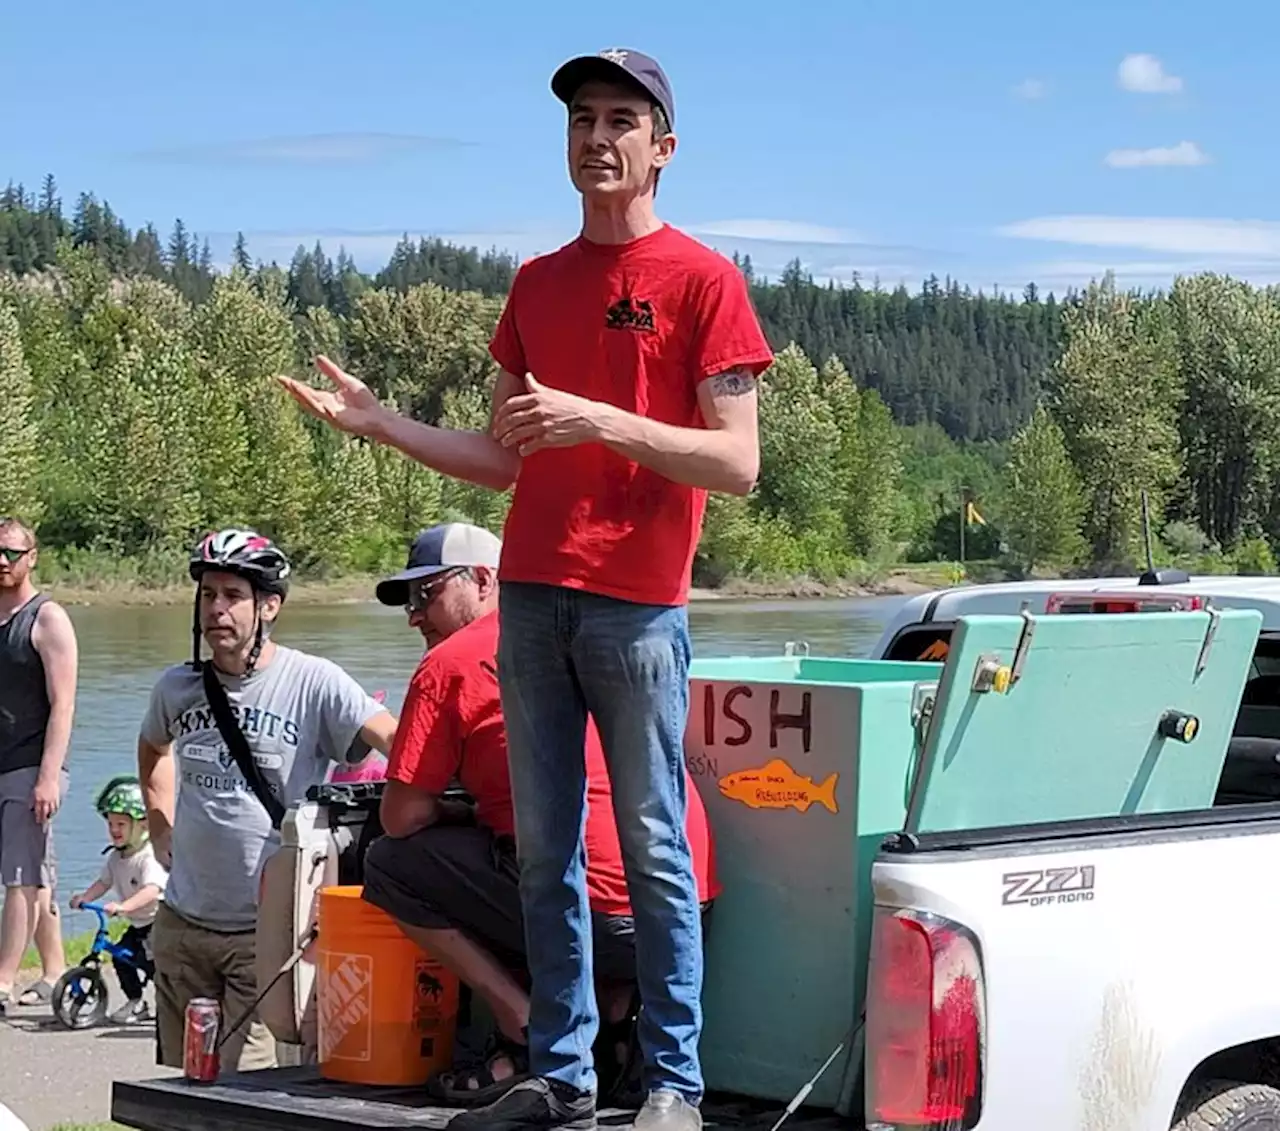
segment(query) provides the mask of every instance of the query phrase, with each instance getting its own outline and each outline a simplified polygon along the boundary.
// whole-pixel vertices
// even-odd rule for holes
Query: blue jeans
[[[597,1080],[591,1049],[599,1028],[591,948],[591,922],[584,874],[585,730],[589,711],[600,733],[611,782],[615,816],[634,916],[638,985],[643,1007],[637,1029],[648,1089],[672,1089],[693,1103],[701,1100],[703,1085],[697,1049],[702,1025],[701,998],[703,963],[700,909],[685,821],[687,802],[683,740],[688,708],[688,673],[691,651],[686,608],[643,605],[552,586],[503,582],[500,592],[499,682],[507,732],[531,994],[530,1071],[594,1093]]]

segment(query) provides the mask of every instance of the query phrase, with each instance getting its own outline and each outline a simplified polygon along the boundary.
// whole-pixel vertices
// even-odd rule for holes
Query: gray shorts
[[[52,823],[42,826],[36,821],[30,799],[40,770],[35,767],[0,773],[0,885],[7,887],[20,886],[53,888],[56,884],[56,867]],[[65,800],[70,778],[64,770],[60,780],[62,796]]]

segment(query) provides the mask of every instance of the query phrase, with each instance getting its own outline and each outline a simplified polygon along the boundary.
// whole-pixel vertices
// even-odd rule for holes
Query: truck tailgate
[[[218,1131],[297,1128],[309,1131],[349,1131],[353,1128],[420,1128],[445,1127],[452,1111],[430,1106],[425,1091],[408,1089],[377,1090],[347,1086],[321,1080],[312,1068],[289,1067],[227,1076],[216,1084],[193,1084],[178,1076],[139,1081],[118,1081],[113,1085],[111,1119],[145,1131]]]
[[[1080,831],[987,841],[937,834],[880,855],[873,868],[874,900],[881,911],[922,911],[966,927],[978,944],[983,978],[983,1061],[979,1131],[1168,1131],[1182,1087],[1202,1060],[1226,1048],[1280,1034],[1280,991],[1270,944],[1280,931],[1280,901],[1258,884],[1280,858],[1280,825],[1274,813],[1232,817],[1219,812],[1149,821],[1129,831]]]
[[[178,1076],[113,1084],[111,1118],[125,1126],[147,1131],[354,1131],[361,1129],[443,1128],[460,1109],[433,1106],[422,1088],[381,1088],[335,1083],[320,1078],[314,1067],[292,1067],[229,1075],[215,1084],[193,1084]],[[709,1096],[703,1107],[705,1126],[769,1131],[781,1113],[781,1106]],[[854,1131],[850,1121],[827,1112],[800,1109],[786,1125],[811,1131]],[[602,1126],[629,1127],[635,1113],[619,1109],[604,1109],[598,1115]]]

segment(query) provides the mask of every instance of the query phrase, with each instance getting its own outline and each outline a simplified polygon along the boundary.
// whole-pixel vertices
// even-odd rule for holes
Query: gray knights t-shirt
[[[265,860],[279,847],[279,835],[224,743],[206,699],[200,674],[188,664],[169,667],[154,687],[140,737],[158,748],[172,742],[177,781],[171,871],[164,899],[172,909],[197,924],[223,931],[247,929],[255,926],[259,875]],[[363,743],[353,746],[361,727],[383,708],[334,662],[278,645],[270,663],[247,678],[218,673],[265,782],[286,808],[302,800],[308,788],[323,781],[332,761],[358,760],[368,753]]]

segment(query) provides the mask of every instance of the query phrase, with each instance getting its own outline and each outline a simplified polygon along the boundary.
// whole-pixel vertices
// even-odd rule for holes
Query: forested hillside
[[[1058,352],[1060,319],[1056,300],[1039,301],[1032,287],[1021,302],[975,295],[930,278],[918,294],[816,286],[793,265],[777,283],[756,283],[749,258],[741,262],[766,331],[777,349],[793,341],[811,358],[837,357],[860,386],[877,390],[901,423],[937,422],[953,439],[1006,439],[1032,414],[1042,373]],[[163,239],[151,225],[131,232],[110,207],[85,194],[66,217],[51,177],[37,194],[12,185],[0,198],[0,269],[22,274],[52,265],[60,236],[96,250],[114,272],[140,274],[168,282],[193,303],[207,299],[214,275],[208,244],[178,220]],[[348,317],[359,294],[371,287],[405,291],[424,282],[493,296],[505,294],[517,264],[510,255],[455,247],[438,240],[401,241],[385,267],[372,277],[361,274],[340,250],[334,259],[321,247],[299,248],[286,269],[286,294],[300,311],[319,306]],[[256,268],[240,239],[232,261],[250,273]]]
[[[1270,568],[1280,522],[1280,297],[1231,279],[1182,279],[1167,295],[1128,295],[1104,281],[1081,296],[990,298],[927,279],[918,294],[816,286],[794,266],[776,283],[758,282],[744,259],[755,302],[779,356],[761,391],[763,466],[759,488],[747,499],[713,498],[698,563],[698,579],[858,576],[900,560],[951,560],[959,553],[961,499],[974,500],[965,558],[1000,560],[1004,569],[1132,568],[1142,549],[1138,518],[1142,490],[1151,498],[1160,554],[1203,568]],[[423,525],[453,514],[497,527],[508,498],[445,480],[388,451],[342,437],[301,415],[272,379],[279,372],[306,372],[316,351],[328,353],[366,379],[382,397],[425,420],[480,427],[494,368],[485,348],[516,265],[505,253],[405,240],[378,274],[363,274],[344,254],[300,247],[288,267],[251,262],[241,238],[230,271],[216,271],[207,243],[176,221],[165,239],[149,224],[135,230],[90,195],[65,210],[51,178],[37,194],[12,185],[0,198],[0,506],[33,517],[57,564],[117,569],[146,580],[171,576],[177,556],[203,527],[235,521],[257,524],[281,539],[312,574],[381,568],[401,558],[406,537]]]

